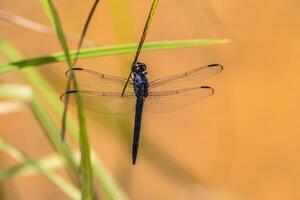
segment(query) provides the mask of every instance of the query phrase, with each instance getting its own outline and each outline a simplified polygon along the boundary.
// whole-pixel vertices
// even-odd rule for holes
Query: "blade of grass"
[[[65,180],[49,169],[46,168],[42,166],[38,163],[33,160],[32,160],[24,153],[18,150],[18,149],[11,145],[7,143],[4,139],[0,138],[0,150],[2,150],[18,161],[21,162],[25,163],[32,168],[38,172],[43,175],[49,180],[52,182],[66,194],[71,198],[74,199],[81,199],[80,194],[80,193],[77,188],[76,188]],[[3,173],[1,169],[0,174],[0,176],[10,176],[13,171],[4,171]]]
[[[143,49],[144,52],[149,51],[168,49],[190,47],[196,47],[210,45],[224,44],[230,41],[226,39],[194,39],[192,40],[166,41],[146,43],[144,44]],[[0,64],[0,73],[3,73],[11,71],[30,66],[35,66],[65,61],[68,59],[62,52],[52,54],[40,57],[32,58],[28,59],[24,59],[8,63],[4,63]],[[138,44],[124,44],[122,45],[109,46],[83,49],[82,49],[78,55],[78,58],[89,58],[105,56],[117,55],[135,52]],[[72,60],[75,56],[77,51],[69,52]],[[5,43],[0,43],[0,48],[4,48]]]
[[[26,78],[29,83],[34,87],[38,94],[42,97],[48,102],[55,113],[60,117],[63,110],[62,104],[59,100],[58,95],[55,91],[44,79],[37,70],[31,67],[26,68],[20,71]],[[0,38],[0,47],[0,52],[11,60],[18,59],[22,59],[23,57],[14,47],[5,40]],[[67,120],[68,129],[77,142],[79,140],[78,135],[78,129],[75,122],[74,118],[70,117]],[[126,199],[126,195],[115,183],[111,189],[105,190],[104,191],[107,196],[119,196],[123,193],[123,197],[119,199]],[[95,172],[95,177],[100,185],[106,185],[105,181],[105,177],[110,176],[107,171],[102,171],[100,172]],[[93,158],[96,162],[101,163],[99,159],[95,154]],[[118,193],[109,193],[116,191]],[[95,171],[99,171],[99,169],[95,169]],[[5,48],[1,48],[2,47],[7,47]],[[97,166],[96,164],[94,168]],[[109,186],[112,184],[108,184]]]
[[[80,144],[81,158],[80,169],[82,181],[81,184],[82,199],[87,200],[91,200],[94,198],[93,185],[93,174],[90,155],[90,147],[88,139],[87,131],[85,123],[85,119],[83,111],[81,99],[79,94],[76,94],[76,101],[78,116],[80,136]],[[56,30],[57,34],[59,40],[65,55],[69,69],[73,69],[72,63],[73,64],[69,53],[69,49],[67,43],[62,26],[61,25],[60,20],[54,5],[51,0],[41,0],[44,9],[48,14],[48,16]],[[78,86],[77,81],[75,75],[72,70],[71,70],[71,74],[73,85],[75,90],[78,90]]]
[[[136,63],[140,54],[141,49],[142,51],[143,45],[145,40],[149,29],[155,12],[158,4],[159,0],[153,0],[151,8],[145,25],[144,28],[139,44],[134,58],[133,63]]]
[[[84,27],[82,31],[78,45],[76,51],[76,53],[75,53],[73,61],[72,66],[76,65],[77,59],[78,59],[78,55],[80,52],[82,45],[83,42],[85,37],[90,23],[94,13],[100,1],[101,0],[95,0],[91,10],[84,25]]]
[[[71,59],[69,53],[69,49],[66,40],[64,32],[62,27],[60,21],[58,14],[51,0],[40,0],[45,12],[47,13],[49,19],[54,27],[56,31],[56,33],[66,58],[67,63],[69,67],[72,67]]]
[[[0,170],[0,181],[2,181],[13,176],[19,177],[28,176],[34,175],[38,173],[38,170],[33,166],[30,163],[24,162],[20,164],[9,168],[3,169]],[[59,154],[55,154],[48,156],[45,158],[39,160],[35,160],[36,164],[40,166],[41,168],[46,169],[54,169],[59,168],[65,166],[65,164],[62,160]],[[76,162],[80,161],[79,160],[79,152],[75,152],[74,155]]]
[[[82,45],[82,43],[84,39],[88,29],[90,23],[92,19],[94,13],[97,7],[100,0],[95,0],[93,5],[91,9],[84,25],[83,29],[81,33],[80,40],[77,46],[77,49],[73,59],[72,66],[76,65],[77,59],[78,59],[78,55],[80,52]],[[62,139],[64,140],[65,136],[66,128],[66,123],[68,110],[69,94],[70,93],[66,93],[63,113],[62,117],[61,132]],[[65,92],[70,91],[71,85],[71,81],[72,77],[70,76],[69,75],[67,82],[67,86]]]
[[[46,110],[42,104],[37,98],[33,98],[32,102],[31,103],[31,107],[36,118],[39,122],[50,140],[60,154],[62,154],[68,164],[67,166],[70,168],[71,173],[72,177],[78,185],[78,183],[80,183],[77,165],[67,144],[61,141],[59,128],[57,128],[49,115],[48,111]]]
[[[124,200],[128,198],[125,193],[121,190],[119,188],[113,179],[112,176],[107,173],[105,168],[100,161],[96,158],[96,154],[92,152],[92,163],[94,167],[96,176],[101,177],[102,181],[101,180],[101,185],[106,195],[107,195],[107,199],[114,200]],[[12,167],[5,169],[0,170],[0,181],[8,178],[12,176],[27,176],[39,173],[38,169],[35,166],[28,162],[21,163],[23,164]],[[64,166],[66,164],[60,159],[60,155],[55,154],[46,157],[46,158],[40,160],[34,161],[36,165],[40,166],[41,169],[45,170],[49,170],[59,168]],[[79,163],[80,159],[79,151],[75,151],[74,156]],[[0,148],[1,150],[1,145]]]
[[[10,23],[27,28],[28,29],[41,33],[53,36],[56,36],[55,30],[53,28],[39,23],[20,16],[16,15],[13,14],[3,10],[0,10],[0,20],[6,21],[6,22]],[[69,42],[77,42],[79,41],[79,37],[75,35],[71,34],[67,34],[66,36]],[[93,46],[95,45],[95,41],[85,40],[83,41],[84,45]]]
[[[31,66],[28,67],[23,69],[19,71],[34,88],[39,96],[43,97],[43,100],[47,101],[56,112],[60,115],[63,111],[61,101],[59,101],[59,95],[45,80],[36,69],[35,69]],[[16,60],[20,60],[24,59],[23,55],[7,41],[3,38],[0,37],[0,53],[2,54],[10,60],[12,61]],[[73,136],[77,141],[78,138],[78,129],[76,125],[75,120],[69,120],[68,124],[70,129]]]
[[[60,136],[59,131],[52,120],[44,106],[41,104],[39,100],[35,97],[32,102],[32,105],[33,111],[35,115],[41,124],[42,128],[44,129],[46,134],[50,140],[57,151],[63,156],[65,160],[68,164],[67,165],[72,178],[77,184],[79,183],[78,174],[78,169],[76,164],[73,158],[70,150],[68,146],[60,140]],[[15,49],[2,39],[0,39],[0,52],[7,57],[12,60],[15,59],[21,59],[22,57],[19,53],[15,51]],[[34,77],[28,77],[30,81],[35,81]],[[47,88],[48,87],[46,87],[42,89],[44,90],[45,93]],[[43,83],[39,86],[43,87]],[[37,79],[37,84],[39,84],[38,80]]]

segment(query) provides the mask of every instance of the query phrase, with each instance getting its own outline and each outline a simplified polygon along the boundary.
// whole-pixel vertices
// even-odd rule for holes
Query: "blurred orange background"
[[[115,127],[120,126],[114,116],[104,116],[86,111],[90,141],[104,165],[127,193],[130,199],[247,200],[295,200],[300,199],[300,155],[298,118],[300,111],[298,103],[300,99],[298,88],[300,42],[299,1],[290,0],[264,1],[241,1],[189,0],[185,1],[163,0],[159,4],[146,41],[156,41],[201,38],[229,38],[231,43],[222,45],[166,50],[142,53],[140,59],[148,65],[149,79],[153,80],[171,74],[183,72],[198,66],[213,63],[220,63],[224,65],[224,72],[202,83],[214,87],[215,92],[213,96],[174,112],[156,115],[144,114],[140,150],[137,166],[131,166],[130,138],[121,137],[123,128],[111,129],[103,124],[103,119],[109,117]],[[100,1],[86,38],[93,41],[99,46],[138,42],[152,1],[128,0]],[[40,158],[53,152],[52,148],[29,108],[0,116],[1,137],[27,153],[33,158]],[[30,30],[4,21],[0,21],[0,34],[11,42],[27,57],[39,56],[61,51],[57,38]],[[69,199],[43,176],[14,177],[0,183],[2,199]],[[93,1],[71,0],[59,1],[54,1],[66,33],[79,35]],[[119,76],[127,76],[133,54],[121,55],[79,60],[78,64],[83,67],[104,73]],[[50,24],[39,3],[32,0],[1,0],[0,9],[46,25]],[[65,63],[40,66],[38,69],[57,91],[58,96],[64,91],[66,80],[63,73],[68,69]],[[14,72],[0,75],[1,83],[24,83],[23,79]],[[5,154],[0,152],[1,168],[16,164]],[[165,160],[157,160],[151,151],[165,155]],[[173,163],[183,171],[178,172],[172,168]],[[70,43],[71,48],[75,49],[77,43]],[[155,149],[149,149],[149,141]],[[134,116],[128,116],[128,120],[132,121]],[[2,62],[6,61],[4,57],[0,57]],[[65,174],[64,169],[59,172]],[[71,108],[72,114],[75,109]]]

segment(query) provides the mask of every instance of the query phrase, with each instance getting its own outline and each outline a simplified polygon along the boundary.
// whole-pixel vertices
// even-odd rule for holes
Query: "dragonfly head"
[[[137,74],[142,74],[146,73],[146,68],[147,68],[145,64],[140,62],[137,62],[133,64],[132,67],[132,71]]]

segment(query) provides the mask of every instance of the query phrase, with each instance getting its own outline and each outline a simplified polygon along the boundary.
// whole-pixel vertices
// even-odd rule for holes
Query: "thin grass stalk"
[[[88,17],[84,25],[83,31],[82,32],[80,38],[74,58],[72,61],[72,67],[76,65],[78,59],[78,55],[80,52],[84,39],[88,29],[90,23],[94,13],[100,1],[101,0],[95,0],[91,10],[89,13]],[[69,94],[70,93],[66,93],[65,97],[64,110],[63,110],[61,135],[63,140],[65,138],[66,124],[68,110]],[[71,86],[71,80],[72,76],[68,76],[66,91],[66,92],[70,90]]]
[[[80,136],[79,143],[80,143],[81,157],[80,170],[81,168],[81,179],[82,199],[86,200],[90,200],[94,199],[93,184],[93,174],[90,155],[90,147],[88,139],[87,131],[85,123],[85,119],[83,111],[82,106],[81,98],[79,93],[76,93],[76,100],[78,116]],[[59,40],[65,55],[69,69],[73,69],[72,68],[72,61],[70,56],[68,47],[63,29],[61,25],[60,20],[55,7],[51,0],[42,0],[42,4],[48,15],[52,23],[56,30],[57,34]],[[75,75],[72,70],[71,70],[71,74],[73,85],[75,90],[78,90],[78,84]]]

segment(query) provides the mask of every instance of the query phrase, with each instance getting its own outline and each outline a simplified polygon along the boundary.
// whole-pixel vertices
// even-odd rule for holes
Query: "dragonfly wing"
[[[202,81],[211,77],[219,73],[223,70],[223,66],[219,64],[212,64],[210,65],[204,66],[196,68],[181,74],[173,75],[163,78],[155,80],[149,83],[149,89],[157,91],[163,91],[174,90],[174,88],[181,88],[188,85],[194,84],[198,84]]]
[[[135,105],[135,98],[136,100],[134,93],[130,92],[125,92],[123,97],[121,93],[122,92],[109,92],[93,91],[82,90],[78,91],[69,91],[65,93],[61,96],[61,100],[65,102],[66,95],[67,93],[69,99],[68,103],[72,105],[76,105],[76,93],[79,93],[81,98],[82,103],[84,108],[88,109],[88,110],[104,114],[122,114],[131,113],[134,111]]]
[[[212,95],[214,92],[213,88],[212,88],[208,86],[200,86],[196,87],[188,88],[177,90],[166,91],[158,92],[149,92],[148,96],[145,101],[144,109],[148,112],[153,113],[159,113],[170,112],[183,107],[184,106],[195,102],[201,99]]]
[[[74,69],[66,71],[66,76],[71,76],[71,72],[73,72],[74,73],[77,80],[78,84],[80,90],[86,90],[99,91],[97,90],[108,91],[117,92],[122,90],[127,80],[127,79],[124,78],[107,75],[102,74],[94,71],[82,68],[72,68]],[[128,87],[129,88],[125,91],[133,91],[133,88],[131,84],[129,84]]]

